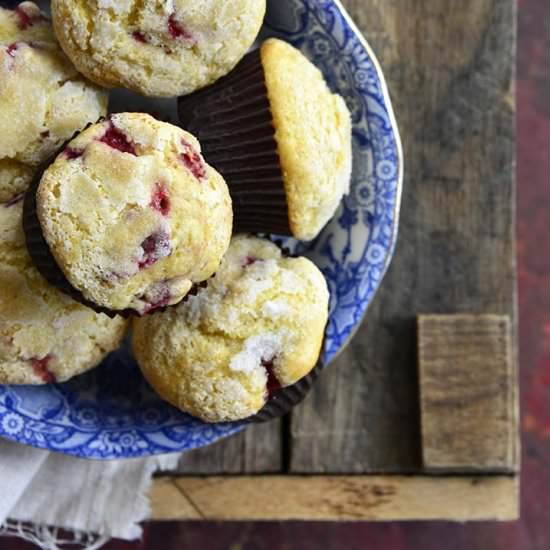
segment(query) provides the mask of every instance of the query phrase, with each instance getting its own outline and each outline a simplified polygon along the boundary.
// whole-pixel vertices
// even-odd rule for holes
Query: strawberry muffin
[[[134,0],[52,0],[52,11],[55,30],[63,49],[82,73],[95,82],[106,87],[124,87],[147,96],[166,97],[186,94],[210,84],[230,71],[245,54],[254,41],[262,24],[266,9],[266,0],[179,0],[138,2]]]
[[[232,73],[209,88],[178,100],[181,125],[195,134],[203,145],[204,154],[226,179],[234,202],[236,231],[243,232],[285,234],[306,241],[314,239],[334,215],[344,195],[349,192],[352,167],[352,132],[351,115],[343,98],[331,92],[321,72],[296,48],[278,39],[270,39],[263,43],[260,49],[247,55]]]
[[[232,230],[232,207],[227,187],[222,177],[203,160],[197,139],[179,128],[142,113],[121,113],[89,128],[72,141],[44,173],[38,187],[27,194],[25,222],[29,249],[39,269],[50,280],[51,258],[44,257],[44,248],[40,244],[41,237],[66,280],[86,301],[111,312],[128,311],[144,314],[165,306],[177,304],[195,284],[213,276],[229,244]]]
[[[11,194],[24,191],[29,184],[36,167],[50,157],[64,142],[89,123],[94,122],[106,113],[108,98],[107,93],[83,78],[66,57],[58,45],[50,22],[33,2],[23,2],[14,10],[0,8],[0,189]]]
[[[47,283],[35,268],[27,252],[22,227],[22,196],[17,196],[6,202],[4,193],[0,204],[0,384],[41,384],[65,381],[98,365],[108,353],[119,346],[127,329],[127,321],[119,317],[111,319],[76,302]],[[0,192],[5,191],[0,185]]]
[[[241,235],[234,238],[218,272],[206,287],[177,307],[158,314],[134,321],[134,352],[143,374],[160,396],[178,408],[208,422],[233,421],[250,417],[262,409],[273,392],[295,383],[310,372],[318,360],[328,317],[329,295],[324,277],[314,264],[304,258],[286,258],[275,244],[262,239]]]

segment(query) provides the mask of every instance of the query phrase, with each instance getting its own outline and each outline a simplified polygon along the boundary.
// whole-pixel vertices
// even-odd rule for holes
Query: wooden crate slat
[[[227,476],[205,478],[201,477],[161,478],[156,480],[151,490],[152,518],[156,520],[239,520],[244,521],[277,520],[371,521],[452,519],[456,521],[479,520],[511,521],[518,518],[518,478],[505,476],[483,477],[319,476]]]
[[[516,472],[518,464],[518,410],[515,388],[517,384],[515,361],[512,349],[512,333],[510,320],[507,316],[484,315],[425,315],[418,319],[422,439],[424,467],[432,471]]]

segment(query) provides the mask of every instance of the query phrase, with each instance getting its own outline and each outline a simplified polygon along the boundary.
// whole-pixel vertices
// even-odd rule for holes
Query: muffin
[[[84,79],[64,55],[56,41],[51,24],[34,3],[24,1],[14,10],[0,8],[0,187],[5,192],[10,188],[23,192],[31,181],[34,170],[54,153],[64,142],[89,123],[94,122],[106,113],[108,98],[107,93]]]
[[[203,147],[204,154],[226,179],[234,202],[236,231],[292,235],[301,240],[313,240],[333,216],[343,196],[349,192],[352,162],[351,116],[343,98],[331,93],[320,71],[303,54],[282,40],[270,39],[257,51],[249,54],[232,73],[207,89],[179,100],[179,113],[182,126],[197,135]]]
[[[124,87],[146,96],[169,97],[190,93],[213,82],[233,69],[254,42],[263,21],[266,9],[266,0],[203,0],[199,2],[191,0],[136,2],[104,0],[52,0],[52,11],[55,30],[63,49],[80,71],[94,82],[106,87]]]
[[[229,245],[232,229],[232,207],[227,187],[222,177],[204,162],[197,139],[177,127],[141,113],[121,113],[89,128],[72,141],[43,174],[38,186],[30,189],[26,201],[25,224],[29,249],[36,264],[47,279],[69,293],[74,289],[85,302],[108,312],[129,311],[144,314],[156,309],[178,303],[194,285],[208,279],[216,270]]]
[[[108,353],[118,347],[127,329],[127,321],[121,318],[111,319],[79,304],[47,283],[34,267],[26,249],[21,220],[23,203],[15,197],[6,203],[4,192],[0,208],[0,384],[41,384],[65,381],[99,364]],[[5,191],[0,185],[0,192]]]
[[[247,418],[257,413],[276,390],[293,384],[309,373],[318,360],[328,316],[329,295],[324,277],[314,264],[304,258],[285,258],[275,244],[259,238],[241,235],[234,238],[218,272],[205,288],[175,308],[134,321],[133,348],[139,365],[145,377],[162,398],[180,409],[208,422],[231,421]]]

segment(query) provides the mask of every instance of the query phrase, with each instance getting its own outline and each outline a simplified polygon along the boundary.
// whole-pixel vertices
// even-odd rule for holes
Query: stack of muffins
[[[0,273],[0,384],[38,384],[62,382],[99,364],[106,355],[118,347],[131,325],[135,355],[144,376],[165,401],[209,423],[247,418],[261,410],[273,394],[305,377],[318,361],[328,316],[329,293],[322,273],[307,259],[288,256],[277,244],[254,235],[288,235],[300,240],[313,240],[333,216],[351,181],[351,118],[343,99],[330,91],[320,72],[294,47],[273,38],[248,54],[265,17],[265,0],[176,0],[169,2],[51,0],[53,23],[31,2],[23,2],[14,10],[0,9]],[[108,88],[123,87],[147,97],[178,97],[180,128],[142,113],[107,114]]]

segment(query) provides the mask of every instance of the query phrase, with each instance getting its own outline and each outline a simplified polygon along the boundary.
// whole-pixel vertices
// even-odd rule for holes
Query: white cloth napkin
[[[139,538],[141,534],[139,523],[147,518],[150,512],[147,494],[154,472],[160,470],[166,471],[175,469],[179,458],[179,454],[143,459],[134,459],[104,462],[84,460],[32,448],[0,439],[0,527],[0,534],[15,534],[39,544],[43,548],[55,550],[61,541],[57,537],[57,527],[74,533],[74,539],[89,549],[98,548],[109,538],[132,540]]]

